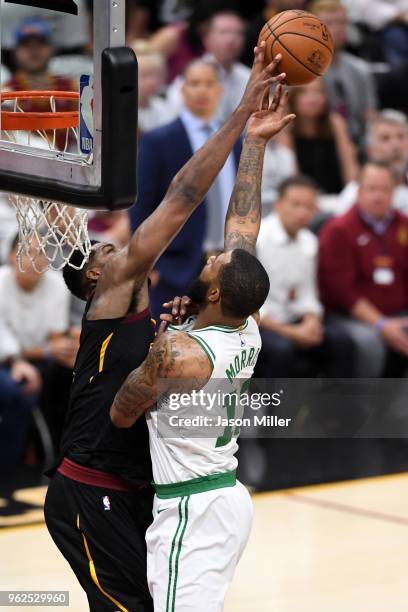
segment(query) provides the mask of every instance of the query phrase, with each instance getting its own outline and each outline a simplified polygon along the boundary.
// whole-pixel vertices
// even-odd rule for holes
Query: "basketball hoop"
[[[78,248],[84,256],[80,269],[84,266],[89,257],[91,246],[87,230],[88,214],[86,210],[76,208],[67,204],[16,194],[9,194],[9,200],[15,208],[19,227],[19,242],[17,257],[20,269],[24,270],[24,260],[28,258],[36,271],[41,273],[49,269],[60,270],[67,265],[73,252]],[[79,110],[61,110],[60,108],[80,101],[78,92],[56,91],[9,91],[0,93],[1,103],[1,138],[15,144],[46,149],[62,155],[69,152],[71,147],[79,148]],[[30,110],[37,105],[41,105],[41,110]]]

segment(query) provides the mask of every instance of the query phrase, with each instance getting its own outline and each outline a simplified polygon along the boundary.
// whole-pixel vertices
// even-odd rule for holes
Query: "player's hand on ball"
[[[264,109],[252,114],[248,124],[248,136],[253,137],[267,141],[269,140],[281,131],[295,119],[297,115],[291,114],[285,114],[288,101],[288,92],[283,92],[282,84],[278,83],[273,97],[269,105],[269,90],[266,91],[262,102],[262,108]]]
[[[278,54],[270,64],[265,68],[264,64],[265,58],[264,50],[265,46],[264,40],[260,46],[254,48],[255,58],[250,77],[247,86],[240,104],[240,107],[251,113],[257,111],[261,105],[265,90],[270,88],[272,85],[282,83],[285,79],[286,73],[277,74],[278,65],[282,59],[282,55]]]

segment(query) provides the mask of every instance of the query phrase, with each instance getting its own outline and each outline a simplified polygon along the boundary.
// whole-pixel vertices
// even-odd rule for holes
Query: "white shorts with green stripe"
[[[154,612],[222,612],[224,605],[224,600],[228,587],[232,581],[235,569],[247,543],[252,523],[253,509],[250,497],[246,488],[237,480],[235,485],[217,489],[174,497],[161,498],[155,495],[153,515],[154,519],[146,534],[147,550],[147,572],[149,589],[154,600]]]

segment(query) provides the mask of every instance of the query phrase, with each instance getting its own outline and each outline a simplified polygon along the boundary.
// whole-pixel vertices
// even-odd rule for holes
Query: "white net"
[[[9,201],[14,206],[19,227],[19,242],[17,257],[20,269],[24,270],[28,261],[37,272],[41,273],[49,269],[60,270],[67,265],[80,270],[88,260],[91,248],[91,243],[87,232],[88,214],[86,210],[79,209],[67,204],[35,198],[27,195],[9,194]],[[20,145],[53,151],[62,157],[67,152],[79,151],[79,128],[71,126],[57,129],[15,130],[1,129],[1,138]],[[19,99],[17,94],[15,98],[2,101],[2,110],[11,111],[12,115],[27,112],[26,97]],[[57,103],[60,93],[41,98],[42,113],[57,113]],[[84,257],[79,268],[70,262],[71,254],[78,249]],[[49,103],[49,107],[44,105],[44,101]]]
[[[91,243],[87,232],[88,214],[86,210],[78,209],[62,203],[44,201],[30,197],[10,194],[9,198],[16,210],[16,214],[19,227],[19,244],[17,252],[17,258],[20,268],[24,270],[26,260],[30,261],[32,266],[40,274],[48,269],[60,270],[68,264],[77,269],[81,269],[88,259],[91,248]],[[82,264],[78,267],[74,265],[69,261],[73,252],[78,248],[83,256]]]

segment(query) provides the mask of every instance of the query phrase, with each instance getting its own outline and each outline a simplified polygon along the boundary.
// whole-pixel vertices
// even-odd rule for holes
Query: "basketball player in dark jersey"
[[[155,263],[203,199],[222,167],[251,114],[259,108],[266,88],[284,80],[285,75],[274,76],[280,57],[265,69],[263,48],[255,50],[255,62],[247,88],[237,109],[221,129],[192,158],[173,180],[162,203],[136,231],[127,247],[120,250],[113,245],[101,243],[93,246],[89,260],[81,271],[66,267],[64,277],[72,293],[87,301],[67,416],[64,427],[59,460],[49,473],[52,477],[45,503],[45,519],[52,538],[71,566],[87,595],[91,612],[143,612],[153,610],[146,580],[146,559],[145,532],[152,519],[151,468],[147,429],[143,419],[127,430],[116,430],[110,422],[109,410],[115,395],[130,372],[142,363],[155,336],[148,309],[148,276]],[[82,256],[76,251],[71,262],[77,266]]]

